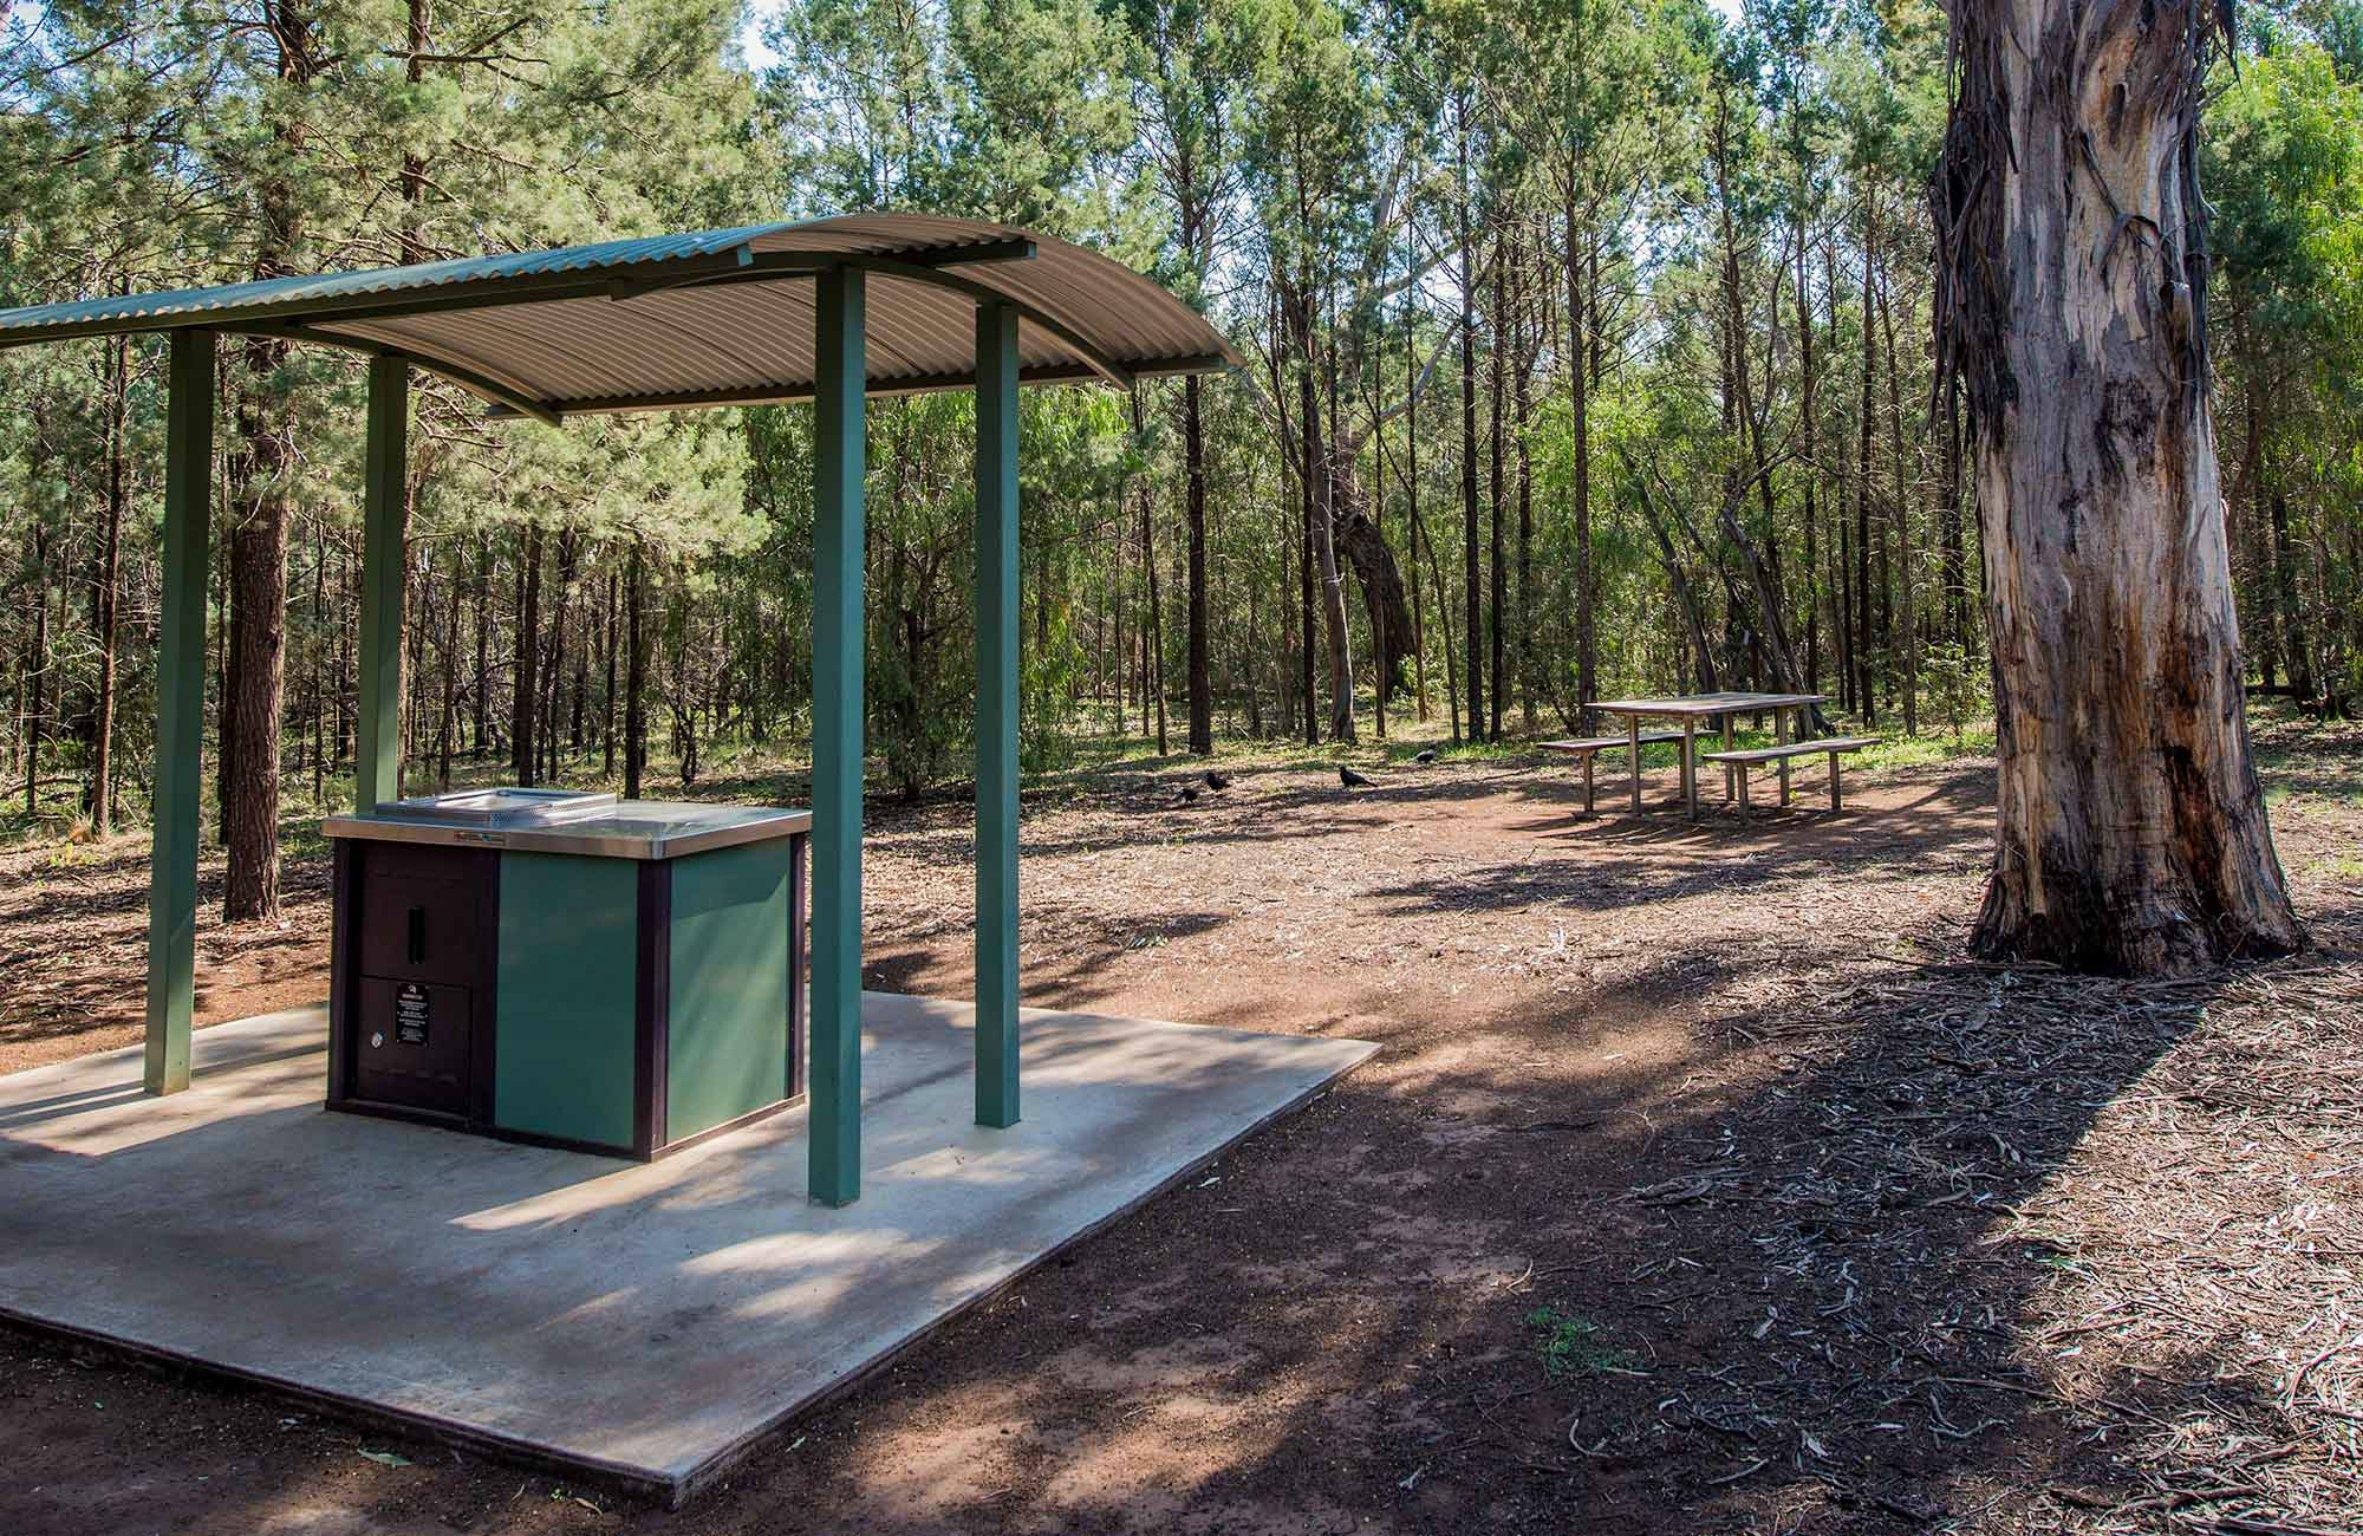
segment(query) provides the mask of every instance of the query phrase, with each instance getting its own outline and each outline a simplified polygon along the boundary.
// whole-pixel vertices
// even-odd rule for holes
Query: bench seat
[[[1737,807],[1740,820],[1747,821],[1751,807],[1748,770],[1753,765],[1778,764],[1782,770],[1782,798],[1785,804],[1787,793],[1787,760],[1823,754],[1829,757],[1831,810],[1843,809],[1840,782],[1840,757],[1878,744],[1878,738],[1831,737],[1757,748],[1702,753],[1702,759],[1725,764],[1737,774]]]
[[[1584,810],[1587,815],[1593,812],[1595,804],[1595,760],[1598,753],[1608,750],[1627,748],[1635,745],[1636,739],[1631,734],[1540,742],[1536,744],[1543,750],[1577,758],[1583,771]],[[1681,742],[1685,738],[1680,731],[1662,730],[1641,731],[1636,740],[1640,746]]]
[[[1625,735],[1538,742],[1538,747],[1543,750],[1573,755],[1587,755],[1604,750],[1627,747],[1632,739]],[[1638,739],[1644,745],[1678,742],[1684,738],[1679,731],[1656,730],[1642,732]]]
[[[1878,744],[1878,738],[1831,737],[1758,748],[1701,753],[1703,759],[1721,762],[1748,764],[1775,762],[1783,759],[1820,754],[1858,751]]]

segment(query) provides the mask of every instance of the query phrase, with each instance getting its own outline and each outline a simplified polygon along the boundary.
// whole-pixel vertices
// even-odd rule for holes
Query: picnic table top
[[[1702,716],[1812,705],[1826,702],[1828,695],[1774,693],[1721,692],[1705,694],[1596,702],[1590,707],[1606,713],[1631,715]]]

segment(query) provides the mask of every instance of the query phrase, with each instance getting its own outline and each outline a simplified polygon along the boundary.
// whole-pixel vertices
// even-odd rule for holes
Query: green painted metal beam
[[[1018,311],[1008,304],[987,301],[977,306],[976,448],[977,782],[975,1106],[977,1123],[998,1128],[1014,1125],[1020,1119],[1018,1007],[1019,863],[1019,542]]]
[[[402,357],[419,368],[447,379],[493,402],[488,414],[526,416],[556,427],[562,420],[558,410],[515,380],[503,378],[444,359],[421,359],[368,339],[315,329],[298,323],[273,321],[250,325],[226,324],[218,328],[220,333],[281,337],[375,357]]]
[[[556,403],[566,417],[668,410],[725,405],[806,403],[814,396],[811,387],[768,384],[711,390],[635,395],[572,397]],[[912,373],[872,383],[868,397],[873,400],[974,387],[973,371]],[[1084,363],[1029,366],[1020,372],[1023,385],[1102,381],[1100,371]],[[524,414],[512,404],[493,405],[485,414],[496,419]],[[421,363],[441,373],[441,364]]]
[[[539,402],[531,413],[512,401],[501,400],[485,412],[493,420],[534,413],[554,421],[560,411],[567,418],[597,414],[616,414],[733,405],[801,403],[813,398],[807,386],[751,385],[715,390],[567,398],[556,402]],[[872,400],[973,387],[974,373],[914,373],[874,382],[868,393]],[[1026,386],[1106,381],[1103,370],[1081,362],[1021,366],[1020,383]],[[1136,380],[1230,370],[1229,360],[1209,354],[1129,366],[1127,372]],[[418,359],[418,365],[489,395],[495,391],[439,362]]]
[[[840,253],[785,252],[757,254],[747,250],[736,270],[691,273],[683,276],[617,281],[610,290],[613,298],[623,302],[651,293],[811,274],[851,259]],[[930,269],[1031,260],[1039,253],[1035,240],[1019,237],[925,250],[883,253],[910,269]]]
[[[206,607],[215,387],[215,337],[208,331],[180,331],[172,337],[169,351],[165,498],[157,680],[157,715],[143,1083],[149,1094],[175,1093],[189,1086],[194,984],[194,954],[205,666]]]
[[[815,538],[813,656],[812,887],[810,956],[809,1189],[813,1199],[835,1207],[850,1204],[860,1196],[860,1116],[865,629],[865,282],[859,269],[839,268],[821,274],[816,287]]]
[[[1019,301],[986,284],[955,273],[920,267],[903,261],[877,256],[848,257],[844,259],[876,274],[925,283],[963,293],[981,303],[1007,303],[1017,308],[1025,320],[1044,329],[1077,352],[1105,382],[1119,389],[1129,388],[1135,381],[1135,370],[1120,364],[1092,342],[1074,325],[1036,304]]]
[[[409,366],[401,356],[378,356],[369,362],[358,651],[359,690],[354,797],[356,810],[365,813],[399,796],[401,671],[405,589],[407,500],[407,433],[409,421]]]
[[[445,264],[458,270],[437,280],[389,285],[379,279],[411,269],[395,268],[284,280],[287,297],[262,284],[144,296],[145,300],[184,301],[201,295],[208,303],[143,304],[135,310],[92,304],[43,306],[0,328],[0,350],[26,344],[119,333],[240,328],[274,320],[323,325],[588,298],[622,298],[705,281],[801,277],[825,271],[849,259],[846,253],[823,251],[754,252],[742,238],[728,244],[650,259],[566,262],[518,271],[517,262],[544,262],[565,252],[529,253]],[[865,254],[912,275],[1035,257],[1035,242],[1020,237],[946,246],[901,247]],[[95,316],[78,313],[95,307],[109,311]],[[53,310],[61,312],[57,319],[38,318]],[[767,230],[749,228],[750,238]]]

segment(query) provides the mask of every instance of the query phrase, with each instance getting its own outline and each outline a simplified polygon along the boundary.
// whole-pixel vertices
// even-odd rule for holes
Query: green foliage
[[[1546,1306],[1532,1310],[1524,1321],[1538,1336],[1536,1347],[1548,1379],[1556,1381],[1631,1368],[1632,1356],[1628,1350],[1607,1343],[1601,1326],[1577,1314]]]
[[[1990,707],[1972,498],[1930,370],[1927,186],[1945,115],[1943,15],[1933,1],[1762,0],[1731,13],[1702,1],[789,0],[752,23],[743,0],[604,0],[594,7],[247,0],[215,12],[64,0],[8,13],[0,85],[0,302],[56,299],[888,206],[1000,219],[1093,245],[1163,279],[1227,331],[1249,366],[1199,388],[1208,701],[1218,734],[1277,750],[1329,715],[1319,560],[1308,544],[1305,411],[1313,411],[1316,491],[1376,533],[1418,629],[1386,724],[1423,742],[1464,736],[1472,595],[1481,668],[1501,635],[1505,736],[1579,729],[1585,694],[1773,683],[1775,629],[1851,727],[1893,734],[1883,762],[1977,750]],[[488,422],[475,396],[427,381],[413,434],[408,731],[413,776],[495,772],[527,657],[558,773],[617,774],[636,569],[653,755],[714,767],[807,728],[811,681],[811,423],[796,405],[567,423]],[[2363,693],[2363,369],[2363,8],[2344,0],[2242,12],[2249,43],[2215,80],[2204,145],[2217,270],[2210,310],[2235,564],[2253,672],[2334,700]],[[145,791],[160,462],[160,349],[91,342],[0,354],[0,694],[16,727],[0,750],[35,820],[70,821],[94,772],[108,527],[120,532],[113,777],[134,813]],[[1152,378],[1137,390],[1028,390],[1021,413],[1023,760],[1039,773],[1139,750],[1186,707],[1190,597],[1184,386]],[[361,371],[348,354],[234,347],[224,362],[224,532],[270,493],[291,509],[286,722],[291,790],[325,802],[349,760]],[[965,776],[973,701],[972,406],[958,395],[877,403],[871,420],[869,734],[884,784],[902,794]],[[1367,744],[1377,692],[1371,594],[1350,558],[1339,571],[1354,706]],[[250,429],[284,433],[291,467],[268,487],[232,475]]]

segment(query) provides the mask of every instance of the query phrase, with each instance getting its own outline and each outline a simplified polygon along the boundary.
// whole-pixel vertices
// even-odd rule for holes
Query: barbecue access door
[[[352,1098],[387,1106],[466,1117],[471,1113],[481,951],[481,904],[474,877],[479,856],[465,850],[383,844],[362,849],[355,938],[359,972],[353,983],[349,1052]]]
[[[389,1105],[459,1115],[468,1113],[472,1043],[472,995],[465,987],[373,976],[360,978],[354,1060],[356,1098]]]

